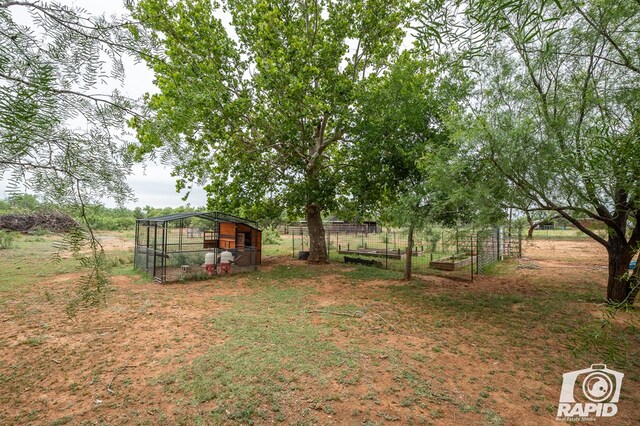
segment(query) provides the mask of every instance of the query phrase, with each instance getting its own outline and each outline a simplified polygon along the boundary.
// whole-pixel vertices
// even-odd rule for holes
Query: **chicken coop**
[[[262,234],[256,222],[221,212],[185,212],[158,217],[138,219],[136,223],[134,261],[136,269],[152,276],[156,282],[162,283],[199,278],[205,274],[204,264],[207,253],[213,253],[215,262],[219,262],[222,251],[231,251],[234,260],[231,267],[231,273],[254,270],[261,264],[261,240]]]

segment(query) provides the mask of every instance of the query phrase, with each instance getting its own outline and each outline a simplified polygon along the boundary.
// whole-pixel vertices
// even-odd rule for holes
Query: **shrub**
[[[265,229],[262,234],[262,243],[267,245],[272,244],[280,244],[281,240],[280,235],[276,228],[271,227]]]
[[[14,240],[14,236],[10,233],[5,231],[0,230],[0,249],[10,249],[13,245]]]

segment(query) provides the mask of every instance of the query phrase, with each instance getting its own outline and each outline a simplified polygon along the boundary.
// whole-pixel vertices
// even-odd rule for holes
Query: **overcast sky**
[[[176,207],[187,203],[197,207],[206,205],[206,193],[200,188],[194,187],[190,194],[189,198],[186,202],[181,200],[183,194],[176,193],[175,186],[175,179],[170,176],[171,169],[148,161],[145,165],[136,165],[133,170],[133,174],[128,178],[128,182],[134,191],[137,200],[128,202],[126,207],[143,206],[149,205],[155,207]],[[120,90],[126,95],[132,98],[138,98],[147,92],[154,92],[155,88],[152,83],[153,73],[143,64],[135,64],[133,60],[129,59],[124,61],[126,76],[124,85]],[[109,15],[126,13],[122,0],[59,0],[61,3],[81,7],[93,15],[105,14]],[[0,179],[0,198],[6,198],[4,182]],[[104,204],[111,207],[115,206],[114,200],[104,199]],[[16,20],[20,21],[20,16],[16,16]]]

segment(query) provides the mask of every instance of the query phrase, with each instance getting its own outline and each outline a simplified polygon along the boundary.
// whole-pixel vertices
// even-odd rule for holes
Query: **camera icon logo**
[[[613,417],[617,412],[616,404],[619,400],[624,374],[607,368],[605,364],[593,364],[590,368],[564,373],[557,416],[559,420],[577,417]]]

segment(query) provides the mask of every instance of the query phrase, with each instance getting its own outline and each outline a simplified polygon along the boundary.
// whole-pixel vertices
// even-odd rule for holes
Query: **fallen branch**
[[[127,368],[135,367],[131,365],[126,365],[116,370],[108,385],[106,391],[112,394],[116,393],[111,389],[112,385],[117,376],[123,371]]]
[[[335,315],[353,317],[361,317],[365,314],[361,311],[356,311],[353,313],[343,312],[325,311],[316,309],[314,310],[307,310],[304,312],[309,313],[330,314]]]
[[[395,331],[396,329],[396,327],[383,317],[379,314],[376,313],[375,315],[377,316],[389,325],[390,328]]]

